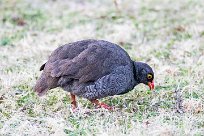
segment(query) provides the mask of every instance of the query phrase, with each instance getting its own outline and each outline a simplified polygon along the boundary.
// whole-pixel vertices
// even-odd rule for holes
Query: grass
[[[191,135],[200,136],[204,134],[204,79],[203,75],[204,71],[204,28],[203,24],[204,16],[204,3],[200,0],[173,1],[165,0],[125,1],[117,1],[117,8],[113,1],[71,1],[67,2],[57,1],[36,0],[36,1],[27,0],[1,1],[0,2],[0,60],[0,135],[68,135],[72,136],[79,135],[152,135],[156,136],[163,135],[167,136],[178,135]],[[148,62],[154,69],[155,75],[156,88],[154,92],[148,92],[148,88],[143,85],[139,85],[129,93],[121,96],[116,96],[100,99],[108,104],[116,106],[117,110],[110,112],[103,109],[97,109],[86,100],[82,98],[78,98],[80,111],[76,113],[72,113],[70,109],[70,98],[66,97],[66,92],[59,88],[49,91],[47,95],[40,98],[33,92],[33,87],[40,74],[39,68],[47,59],[50,53],[60,45],[74,41],[88,38],[103,39],[117,43],[123,47],[130,55],[133,60]],[[183,107],[184,113],[176,113],[176,106],[178,102],[175,97],[175,90],[179,90],[181,102]]]

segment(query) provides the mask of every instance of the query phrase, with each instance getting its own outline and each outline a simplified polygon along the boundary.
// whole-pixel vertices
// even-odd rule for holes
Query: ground
[[[22,136],[27,135],[32,136],[61,135],[114,135],[149,135],[153,136],[192,135],[200,136],[204,134],[204,22],[204,2],[201,0],[180,0],[176,1],[164,0],[128,0],[124,1],[120,0],[109,0],[99,1],[89,0],[85,1],[79,0],[66,1],[54,0],[0,0],[0,135],[15,135]],[[73,113],[70,108],[70,99],[64,91],[59,88],[51,90],[44,97],[38,97],[33,91],[33,87],[40,74],[39,68],[47,59],[50,53],[59,46],[74,41],[91,38],[96,39],[104,39],[118,44],[126,50],[133,60],[145,62],[152,66],[155,72],[155,91],[149,92],[147,86],[139,85],[129,93],[124,95],[104,98],[100,100],[116,107],[115,111],[108,111],[104,109],[98,109],[92,105],[85,99],[81,98],[77,98],[80,109],[77,113]]]

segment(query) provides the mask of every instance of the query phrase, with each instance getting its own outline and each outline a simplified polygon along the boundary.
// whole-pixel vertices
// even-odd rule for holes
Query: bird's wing
[[[110,51],[106,49],[101,46],[98,46],[94,44],[90,44],[88,47],[75,57],[72,59],[67,58],[65,59],[60,59],[53,62],[50,62],[48,66],[48,71],[50,71],[52,77],[56,77],[67,76],[74,79],[78,79],[80,81],[78,82],[83,82],[94,81],[111,71],[111,66],[105,65],[108,64],[112,64],[111,62],[109,63],[106,62],[111,61],[110,55],[111,53]]]

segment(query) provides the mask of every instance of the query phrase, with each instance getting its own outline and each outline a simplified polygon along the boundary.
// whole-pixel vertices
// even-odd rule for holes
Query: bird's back
[[[88,48],[88,46],[93,45],[95,46],[93,47],[98,47],[98,48],[102,47],[104,49],[102,50],[101,50],[97,53],[104,53],[104,55],[100,57],[106,56],[105,55],[106,53],[110,53],[108,57],[107,55],[106,58],[109,57],[109,59],[117,59],[121,61],[119,63],[121,63],[127,62],[125,64],[129,62],[130,61],[130,57],[129,56],[124,49],[123,49],[119,46],[113,43],[107,41],[101,40],[97,40],[87,39],[89,40],[84,40],[71,43],[67,44],[64,45],[59,47],[55,50],[52,53],[49,58],[48,62],[53,62],[57,60],[70,59],[72,59],[79,55],[82,52]],[[90,54],[86,54],[88,58],[88,55],[92,55]],[[116,64],[119,61],[115,62]],[[90,53],[94,53],[94,50],[93,52]],[[98,59],[100,59],[99,57]]]

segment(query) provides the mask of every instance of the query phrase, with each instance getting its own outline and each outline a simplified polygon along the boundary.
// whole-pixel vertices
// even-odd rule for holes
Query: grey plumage
[[[142,81],[146,79],[146,75],[144,76],[138,77],[141,73],[143,69],[142,65],[148,68],[145,71],[153,75],[153,71],[148,65],[144,63],[140,63],[132,61],[126,51],[119,46],[110,42],[102,40],[84,40],[72,43],[66,44],[56,49],[50,56],[47,62],[41,66],[40,70],[43,70],[41,77],[38,80],[35,87],[35,91],[40,95],[48,90],[53,88],[60,87],[69,92],[75,95],[80,96],[86,98],[90,100],[102,98],[108,96],[118,95],[126,93],[134,88],[137,84],[142,83],[147,84],[147,81]]]

